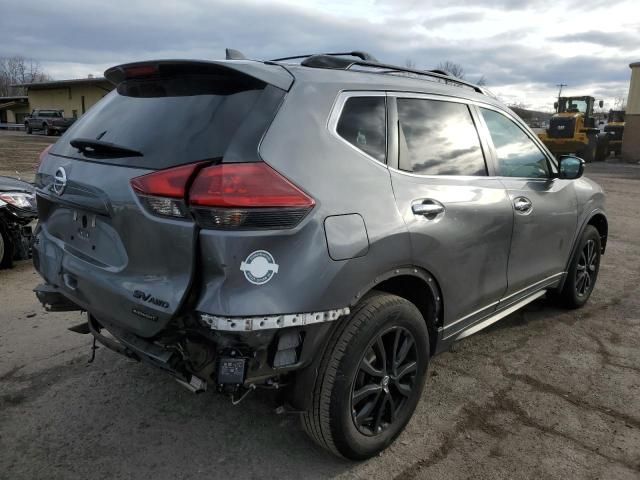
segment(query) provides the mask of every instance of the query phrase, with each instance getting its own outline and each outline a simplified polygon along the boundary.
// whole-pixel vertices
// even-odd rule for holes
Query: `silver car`
[[[88,321],[72,329],[128,357],[163,369],[192,391],[214,388],[238,401],[256,388],[280,388],[287,406],[300,413],[307,433],[324,448],[350,459],[370,458],[391,444],[410,419],[421,396],[430,357],[546,294],[572,308],[584,305],[594,288],[608,230],[602,188],[582,176],[584,161],[571,155],[556,159],[519,118],[486,90],[437,71],[419,71],[383,64],[363,52],[315,55],[266,61],[249,61],[233,50],[224,61],[152,61],[111,67],[104,74],[116,87],[66,132],[44,157],[37,175],[37,198],[40,220],[33,249],[35,266],[45,281],[35,291],[47,310],[86,310]]]

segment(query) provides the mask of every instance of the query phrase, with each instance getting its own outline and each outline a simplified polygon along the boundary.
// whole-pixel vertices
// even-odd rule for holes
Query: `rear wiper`
[[[88,154],[119,157],[120,156],[134,156],[143,157],[142,153],[136,150],[121,146],[108,142],[84,138],[78,138],[70,140],[70,145],[77,149],[84,154]]]

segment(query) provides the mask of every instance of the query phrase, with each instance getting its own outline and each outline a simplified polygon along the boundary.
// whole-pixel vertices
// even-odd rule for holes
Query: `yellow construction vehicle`
[[[616,156],[620,155],[625,124],[625,110],[610,110],[608,116],[607,123],[604,127],[604,131],[609,135],[609,152],[613,152]]]
[[[588,96],[579,96],[577,97],[560,97],[554,105],[557,113],[552,116],[549,122],[549,126],[544,133],[539,133],[538,136],[554,155],[574,154],[582,158],[587,162],[603,161],[609,153],[608,141],[609,135],[600,131],[596,124],[593,112],[595,98]],[[598,105],[602,108],[604,102],[600,101]]]

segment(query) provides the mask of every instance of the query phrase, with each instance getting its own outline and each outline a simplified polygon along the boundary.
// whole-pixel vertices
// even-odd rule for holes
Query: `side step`
[[[463,331],[454,338],[454,340],[459,340],[467,337],[483,329],[500,320],[546,294],[546,290],[542,290],[514,304],[510,307],[499,312],[498,313],[483,320],[469,328]]]

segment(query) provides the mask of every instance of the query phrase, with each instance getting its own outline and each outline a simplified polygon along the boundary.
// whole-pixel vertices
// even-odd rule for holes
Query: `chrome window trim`
[[[385,159],[381,161],[372,156],[360,149],[338,134],[337,127],[347,100],[354,97],[385,97],[385,119],[387,118],[388,114],[386,110],[386,100],[387,94],[383,91],[377,91],[359,90],[357,91],[343,91],[338,94],[330,113],[327,123],[327,127],[331,135],[349,147],[377,165],[386,169],[389,155],[388,150],[388,128],[385,120]]]

